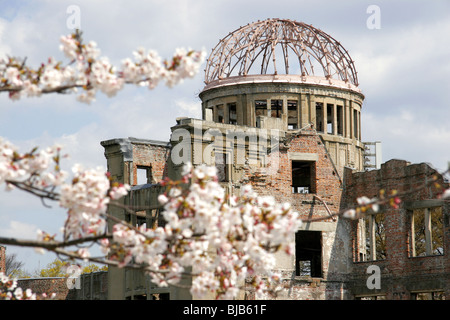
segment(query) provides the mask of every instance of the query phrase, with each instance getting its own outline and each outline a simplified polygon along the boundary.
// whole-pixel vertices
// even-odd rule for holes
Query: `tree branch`
[[[84,238],[66,241],[60,242],[62,241],[55,241],[53,240],[49,241],[27,240],[21,239],[0,237],[0,244],[11,245],[26,247],[43,248],[43,249],[52,250],[63,247],[68,247],[81,244],[88,242],[94,242],[103,239],[112,239],[112,235],[106,234],[95,236],[94,237]]]

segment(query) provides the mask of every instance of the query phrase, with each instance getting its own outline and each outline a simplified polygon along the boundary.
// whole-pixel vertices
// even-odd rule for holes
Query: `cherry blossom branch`
[[[101,91],[111,98],[126,85],[134,85],[154,89],[162,80],[169,88],[181,82],[186,78],[192,78],[197,74],[201,65],[205,61],[206,52],[178,48],[170,61],[165,61],[153,50],[145,50],[141,47],[133,53],[134,59],[128,58],[123,59],[120,68],[112,65],[107,57],[100,57],[100,52],[95,42],[83,43],[82,33],[78,31],[70,35],[61,37],[60,49],[70,61],[66,66],[51,57],[37,69],[32,69],[26,65],[26,59],[21,60],[11,57],[0,59],[0,92],[8,92],[11,99],[16,100],[24,96],[29,97],[36,97],[43,94],[76,92],[81,88],[82,92],[78,97],[79,101],[89,103],[95,100],[96,92]]]
[[[42,89],[36,93],[36,95],[41,94],[48,94],[55,93],[66,94],[68,90],[70,90],[77,91],[73,89],[84,89],[88,90],[93,88],[90,86],[83,85],[71,84],[69,85],[58,86],[53,88]],[[25,86],[3,86],[5,87],[0,87],[0,92],[8,92],[15,93],[26,90],[31,90]],[[2,80],[4,79],[7,80],[3,77]]]
[[[83,256],[76,251],[71,251],[62,249],[68,247],[75,246],[89,242],[95,242],[106,239],[112,239],[112,234],[105,234],[101,235],[68,241],[44,240],[40,241],[36,240],[29,240],[12,238],[0,237],[0,244],[10,245],[40,249],[44,249],[64,256],[71,259],[85,260],[112,266],[119,267],[119,261],[105,259],[103,256],[98,258],[87,256]],[[135,264],[129,263],[126,268],[155,272],[168,273],[168,270],[157,270],[149,269],[140,264]],[[184,273],[187,275],[196,276],[192,273]]]
[[[369,212],[377,213],[381,205],[388,205],[396,209],[398,208],[404,197],[421,191],[433,185],[439,191],[438,198],[445,202],[450,201],[450,188],[438,183],[438,175],[434,174],[430,180],[426,179],[423,184],[421,184],[416,187],[400,192],[397,190],[391,190],[390,194],[386,194],[386,190],[383,189],[379,191],[379,197],[371,199],[364,196],[357,198],[357,204],[339,212],[335,215],[341,215],[345,218],[354,219],[359,219],[365,214]],[[443,177],[450,173],[450,168],[439,174]]]
[[[42,200],[46,199],[55,201],[59,201],[60,196],[59,194],[55,192],[54,187],[50,190],[48,190],[40,188],[34,186],[29,182],[23,182],[10,180],[6,180],[5,183],[11,187],[13,186],[21,190],[31,194],[41,199]],[[44,204],[44,205],[48,207],[48,206]]]
[[[51,251],[55,249],[60,248],[74,246],[88,242],[95,242],[99,240],[106,239],[111,239],[113,235],[103,234],[102,235],[94,236],[86,238],[70,240],[68,241],[57,241],[53,239],[43,240],[42,241],[36,240],[30,240],[11,238],[4,237],[0,237],[0,244],[19,246],[24,247],[41,248],[46,249]]]
[[[302,219],[288,204],[276,203],[273,197],[256,195],[250,185],[242,186],[240,196],[225,195],[225,191],[218,182],[216,168],[201,165],[194,168],[188,164],[184,167],[181,181],[164,180],[160,184],[167,190],[158,197],[159,206],[163,208],[162,215],[166,222],[165,227],[148,228],[144,225],[136,227],[107,213],[108,206],[115,205],[133,214],[132,208],[115,200],[128,194],[130,187],[113,181],[109,175],[100,170],[86,170],[77,165],[72,168],[73,177],[66,183],[68,174],[59,169],[60,148],[56,147],[40,151],[33,149],[30,153],[21,154],[9,143],[0,139],[0,183],[4,182],[11,188],[17,186],[30,193],[44,198],[48,196],[68,210],[64,227],[63,242],[55,242],[55,237],[41,231],[36,242],[22,242],[23,245],[40,247],[72,259],[82,259],[105,263],[122,268],[137,268],[149,275],[158,286],[179,285],[183,275],[192,275],[191,293],[199,297],[212,293],[223,299],[233,299],[241,288],[241,283],[250,283],[260,297],[271,292],[281,276],[274,274],[276,252],[283,251],[288,254],[294,254],[293,244],[287,240],[292,238],[304,221],[315,221],[341,215],[346,218],[357,218],[371,210],[376,212],[381,202],[397,206],[401,196],[418,191],[432,183],[437,184],[437,176],[421,186],[402,193],[394,193],[387,195],[382,191],[379,199],[358,198],[355,207],[319,218]],[[78,246],[98,243],[105,257],[97,258],[91,257],[87,248],[70,251],[65,248],[72,245]],[[450,191],[442,186],[442,199],[450,198]],[[107,221],[114,222],[110,235],[106,233]]]

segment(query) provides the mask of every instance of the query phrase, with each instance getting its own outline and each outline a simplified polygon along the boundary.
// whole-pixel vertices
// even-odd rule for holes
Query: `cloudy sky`
[[[450,156],[450,41],[450,0],[421,1],[323,0],[309,1],[297,0],[257,1],[227,0],[75,1],[0,0],[0,56],[27,57],[28,65],[37,66],[51,56],[65,61],[59,49],[59,36],[71,33],[67,23],[69,16],[68,7],[75,4],[80,10],[80,21],[85,41],[95,40],[104,56],[108,56],[112,62],[118,64],[140,46],[157,50],[161,56],[170,58],[177,47],[188,47],[210,51],[227,34],[248,23],[269,18],[284,18],[311,24],[329,34],[346,48],[355,62],[361,88],[366,97],[362,115],[362,132],[364,141],[382,141],[383,162],[393,158],[416,162],[428,162],[441,171],[446,169]],[[143,88],[128,87],[112,99],[97,94],[97,101],[89,105],[81,104],[71,95],[47,95],[43,97],[10,101],[6,94],[0,95],[0,135],[19,146],[22,152],[36,146],[49,146],[57,143],[62,144],[71,156],[70,164],[76,161],[88,167],[107,166],[100,141],[113,138],[132,137],[168,140],[171,126],[178,116],[200,117],[199,93],[203,87],[203,72],[173,89],[159,87],[151,91]],[[57,234],[64,221],[64,213],[54,205],[52,209],[44,208],[40,201],[17,191],[6,193],[0,190],[0,235],[33,239],[38,228]],[[29,272],[44,267],[56,257],[52,254],[36,255],[32,249],[21,249],[9,246],[8,253],[16,252]],[[379,6],[379,17],[367,9],[372,5]],[[377,23],[378,28],[368,28],[368,21]]]

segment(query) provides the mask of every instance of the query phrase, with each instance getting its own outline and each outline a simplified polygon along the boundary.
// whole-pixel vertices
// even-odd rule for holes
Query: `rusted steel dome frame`
[[[346,49],[337,41],[329,35],[319,29],[307,24],[290,20],[276,19],[270,19],[252,23],[238,29],[223,38],[213,50],[208,59],[205,71],[205,83],[208,84],[215,80],[219,80],[233,76],[243,76],[250,75],[254,64],[261,54],[261,68],[255,74],[266,75],[270,65],[275,74],[279,74],[275,51],[277,46],[281,47],[284,65],[284,73],[289,75],[289,52],[292,51],[297,57],[301,76],[322,76],[328,79],[337,79],[358,86],[357,73],[353,62]],[[314,71],[314,60],[322,67],[323,74]]]

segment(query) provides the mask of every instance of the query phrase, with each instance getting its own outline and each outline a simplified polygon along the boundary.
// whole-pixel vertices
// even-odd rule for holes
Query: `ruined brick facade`
[[[131,185],[130,195],[121,200],[123,204],[135,208],[136,214],[131,214],[127,211],[118,207],[110,207],[110,213],[119,218],[133,225],[140,225],[144,223],[148,226],[156,226],[161,221],[160,210],[157,198],[164,190],[158,183],[166,176],[174,177],[174,173],[170,159],[171,146],[169,142],[132,138],[112,139],[100,143],[105,149],[108,171],[116,181]],[[152,299],[157,295],[163,297],[170,294],[171,290],[164,288],[158,288],[138,270],[130,270],[110,266],[108,270],[108,286],[107,295],[108,299],[120,300],[127,299]],[[141,182],[138,176],[141,169],[145,175]],[[172,298],[177,297],[177,293],[172,293]]]
[[[137,139],[133,146],[133,165],[132,169],[133,173],[133,181],[132,185],[138,185],[138,177],[137,177],[139,169],[145,170],[149,170],[147,183],[153,184],[157,183],[163,179],[163,177],[167,175],[167,160],[169,155],[167,146],[143,143],[139,144]]]
[[[40,278],[22,279],[18,280],[18,287],[20,287],[24,290],[31,289],[32,292],[36,294],[37,298],[40,299],[44,293],[48,297],[55,293],[54,300],[66,300],[70,290],[69,289],[66,284],[66,278],[59,277],[57,278]]]
[[[444,296],[449,300],[450,292],[450,262],[449,258],[450,242],[450,216],[449,203],[439,199],[439,195],[444,188],[448,188],[448,184],[438,172],[426,163],[413,164],[400,160],[390,160],[381,166],[380,170],[356,173],[347,171],[345,175],[345,202],[349,205],[353,204],[357,198],[365,195],[370,197],[379,196],[380,190],[385,190],[386,196],[394,190],[402,195],[402,202],[397,209],[388,205],[382,206],[380,215],[384,215],[385,230],[383,229],[385,245],[384,253],[381,258],[376,254],[372,257],[366,258],[359,248],[358,225],[362,220],[352,222],[352,236],[353,266],[350,280],[352,295],[357,296],[380,297],[388,299],[414,299],[426,295]],[[430,237],[438,238],[435,242],[437,249],[420,254],[414,250],[413,246],[415,234],[414,229],[414,212],[432,208],[439,209],[437,220],[429,220],[436,227],[430,227]],[[365,281],[368,277],[366,271],[371,264],[379,267],[381,272],[381,288],[371,290],[367,288]]]
[[[299,134],[295,134],[282,146],[277,154],[273,154],[272,157],[278,157],[279,164],[276,172],[263,174],[257,169],[253,172],[249,170],[247,178],[257,192],[262,195],[273,195],[278,202],[289,202],[304,218],[320,216],[328,214],[327,208],[334,213],[340,209],[340,204],[342,187],[342,180],[329,155],[326,146],[323,142],[318,134],[311,130]],[[298,159],[305,159],[305,156],[314,161],[311,174],[314,176],[311,187],[314,192],[308,193],[292,193],[292,170],[293,160]],[[309,205],[316,202],[316,206],[312,212]],[[326,205],[322,205],[325,201]]]
[[[259,195],[272,195],[278,202],[289,202],[305,221],[293,239],[287,239],[295,244],[295,256],[277,255],[277,267],[287,288],[277,299],[359,299],[374,298],[397,299],[449,298],[449,205],[439,199],[439,190],[434,184],[419,192],[408,193],[397,209],[384,205],[378,215],[369,214],[352,221],[336,215],[355,206],[359,197],[377,197],[380,190],[396,190],[401,194],[430,182],[433,175],[444,188],[447,182],[427,164],[410,165],[404,161],[392,160],[380,166],[366,166],[365,150],[372,143],[364,143],[361,136],[361,116],[364,98],[356,80],[352,81],[344,73],[354,69],[351,61],[341,56],[339,62],[349,62],[335,78],[328,68],[331,64],[324,65],[324,75],[264,73],[232,75],[228,73],[231,61],[219,65],[214,59],[227,56],[223,53],[209,58],[206,73],[205,86],[199,95],[202,102],[202,119],[178,118],[169,142],[130,138],[102,141],[109,170],[117,180],[134,186],[122,203],[144,208],[134,216],[128,216],[124,209],[112,209],[111,213],[132,223],[153,225],[158,221],[159,210],[157,196],[164,190],[156,183],[164,177],[179,178],[183,163],[215,165],[218,170],[218,179],[228,194],[238,194],[242,185],[251,184]],[[186,290],[156,288],[144,275],[134,271],[111,268],[109,272],[109,299],[151,298],[155,294],[163,294],[172,299],[192,299]],[[296,26],[291,31],[317,32],[309,47],[325,60],[337,58],[329,56],[336,47],[323,51],[313,41],[324,34],[312,27],[281,20],[270,20],[258,24],[258,32],[269,26],[275,29],[282,25]],[[373,288],[369,282],[368,267],[381,271]],[[146,180],[138,182],[138,170],[146,168]],[[255,299],[252,291],[244,291],[239,299]],[[256,53],[242,55],[242,61]],[[242,62],[241,72],[248,66]],[[237,56],[232,52],[227,60]]]
[[[0,273],[6,273],[6,247],[0,245]]]
[[[101,271],[97,272],[83,274],[77,279],[68,279],[64,277],[41,278],[19,279],[17,285],[24,290],[29,289],[36,294],[37,299],[43,299],[43,293],[49,298],[54,294],[53,300],[107,300],[108,284],[108,275],[106,271]],[[67,281],[73,281],[69,288]]]

